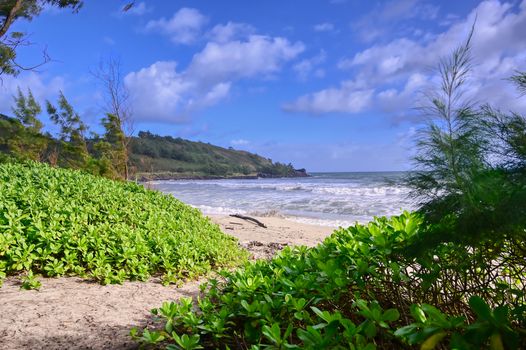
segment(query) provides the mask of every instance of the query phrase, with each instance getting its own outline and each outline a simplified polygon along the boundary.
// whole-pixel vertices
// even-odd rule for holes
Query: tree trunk
[[[17,0],[15,4],[11,9],[7,17],[6,18],[4,23],[0,29],[0,38],[2,38],[7,32],[9,28],[15,19],[16,17],[17,12],[21,9],[23,2],[23,0]]]

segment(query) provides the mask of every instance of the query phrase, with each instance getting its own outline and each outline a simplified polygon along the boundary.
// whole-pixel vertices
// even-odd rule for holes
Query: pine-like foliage
[[[78,113],[75,111],[62,92],[60,92],[58,103],[59,107],[58,109],[47,100],[47,111],[52,121],[60,127],[60,138],[61,142],[60,153],[60,165],[72,168],[85,168],[89,159],[89,155],[87,147],[86,140],[84,135],[87,130],[87,126],[82,121]]]
[[[31,129],[36,132],[40,132],[43,126],[42,122],[38,118],[38,116],[42,111],[40,104],[36,101],[30,89],[28,89],[28,93],[27,98],[23,93],[20,88],[18,88],[16,97],[14,97],[15,107],[11,109],[20,122],[25,126]]]
[[[441,60],[438,70],[442,84],[433,92],[427,95],[429,104],[421,109],[429,120],[426,126],[420,130],[417,142],[417,155],[414,159],[416,168],[410,177],[409,182],[413,189],[412,193],[429,223],[438,224],[422,241],[425,245],[433,245],[442,241],[477,242],[488,239],[499,240],[511,236],[524,236],[526,224],[526,120],[517,113],[506,114],[487,105],[480,107],[464,97],[465,85],[471,69],[471,32],[466,42],[453,52],[450,58]],[[524,89],[524,75],[519,75],[511,79]]]

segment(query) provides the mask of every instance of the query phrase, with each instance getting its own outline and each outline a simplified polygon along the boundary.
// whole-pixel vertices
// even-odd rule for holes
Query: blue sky
[[[436,1],[414,0],[384,1],[334,0],[290,1],[136,1],[130,12],[121,11],[127,1],[89,0],[77,14],[48,8],[31,22],[18,21],[12,29],[28,32],[34,45],[19,51],[20,61],[29,64],[36,62],[44,46],[53,60],[38,71],[4,79],[0,92],[0,112],[9,114],[15,87],[31,88],[39,100],[55,100],[60,89],[94,130],[100,130],[102,91],[88,71],[97,67],[99,61],[110,56],[121,59],[125,83],[130,92],[136,131],[143,130],[247,150],[312,171],[363,171],[404,170],[409,168],[413,137],[421,121],[414,108],[420,104],[420,92],[436,83],[436,77],[431,68],[465,39],[473,22],[477,18],[473,44],[475,66],[468,87],[468,94],[498,107],[526,112],[526,98],[521,99],[506,79],[517,69],[526,69],[526,1]]]

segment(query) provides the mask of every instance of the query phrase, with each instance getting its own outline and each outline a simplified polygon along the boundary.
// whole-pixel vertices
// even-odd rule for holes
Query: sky
[[[19,62],[29,65],[39,61],[44,48],[53,60],[34,72],[25,72],[16,77],[4,77],[0,90],[0,113],[11,115],[12,97],[18,86],[24,90],[30,87],[38,100],[55,102],[61,90],[93,131],[100,132],[104,92],[91,73],[101,61],[113,57],[121,62],[125,85],[130,92],[135,132],[142,130],[254,152],[266,157],[312,171],[393,171],[410,169],[414,136],[424,120],[415,107],[423,105],[422,92],[437,85],[436,65],[466,39],[474,22],[475,28],[472,41],[474,64],[467,86],[467,97],[504,109],[526,114],[526,97],[521,98],[507,79],[517,70],[526,70],[526,0],[450,1],[405,0],[381,1],[338,0],[194,1],[137,0],[128,12],[121,11],[130,1],[87,0],[79,13],[48,8],[32,21],[18,20],[11,29],[28,33],[33,44],[18,51]],[[40,118],[49,125],[44,114]]]

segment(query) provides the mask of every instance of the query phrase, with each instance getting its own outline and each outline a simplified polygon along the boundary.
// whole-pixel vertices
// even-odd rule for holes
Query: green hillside
[[[251,177],[284,177],[307,176],[305,169],[295,170],[291,164],[283,164],[246,151],[223,148],[206,143],[186,140],[169,136],[161,136],[142,131],[138,135],[130,138],[128,146],[128,165],[131,179],[145,180],[159,179],[198,178]],[[79,150],[71,150],[71,143],[56,139],[47,133],[42,133],[24,125],[17,119],[0,114],[0,159],[6,156],[22,160],[27,159],[45,162],[63,167],[84,169],[93,174],[113,178],[118,178],[111,169],[123,161],[116,156],[117,152],[105,138],[98,136],[86,140],[85,152],[81,148],[79,153],[86,152],[81,160],[77,159]]]
[[[226,177],[245,176],[278,177],[301,176],[306,174],[302,170],[296,171],[291,164],[285,165],[246,151],[228,149],[201,142],[195,142],[168,136],[160,136],[147,132],[139,132],[138,137],[131,138],[130,147],[130,157],[131,163],[139,177],[160,178],[203,177]]]

